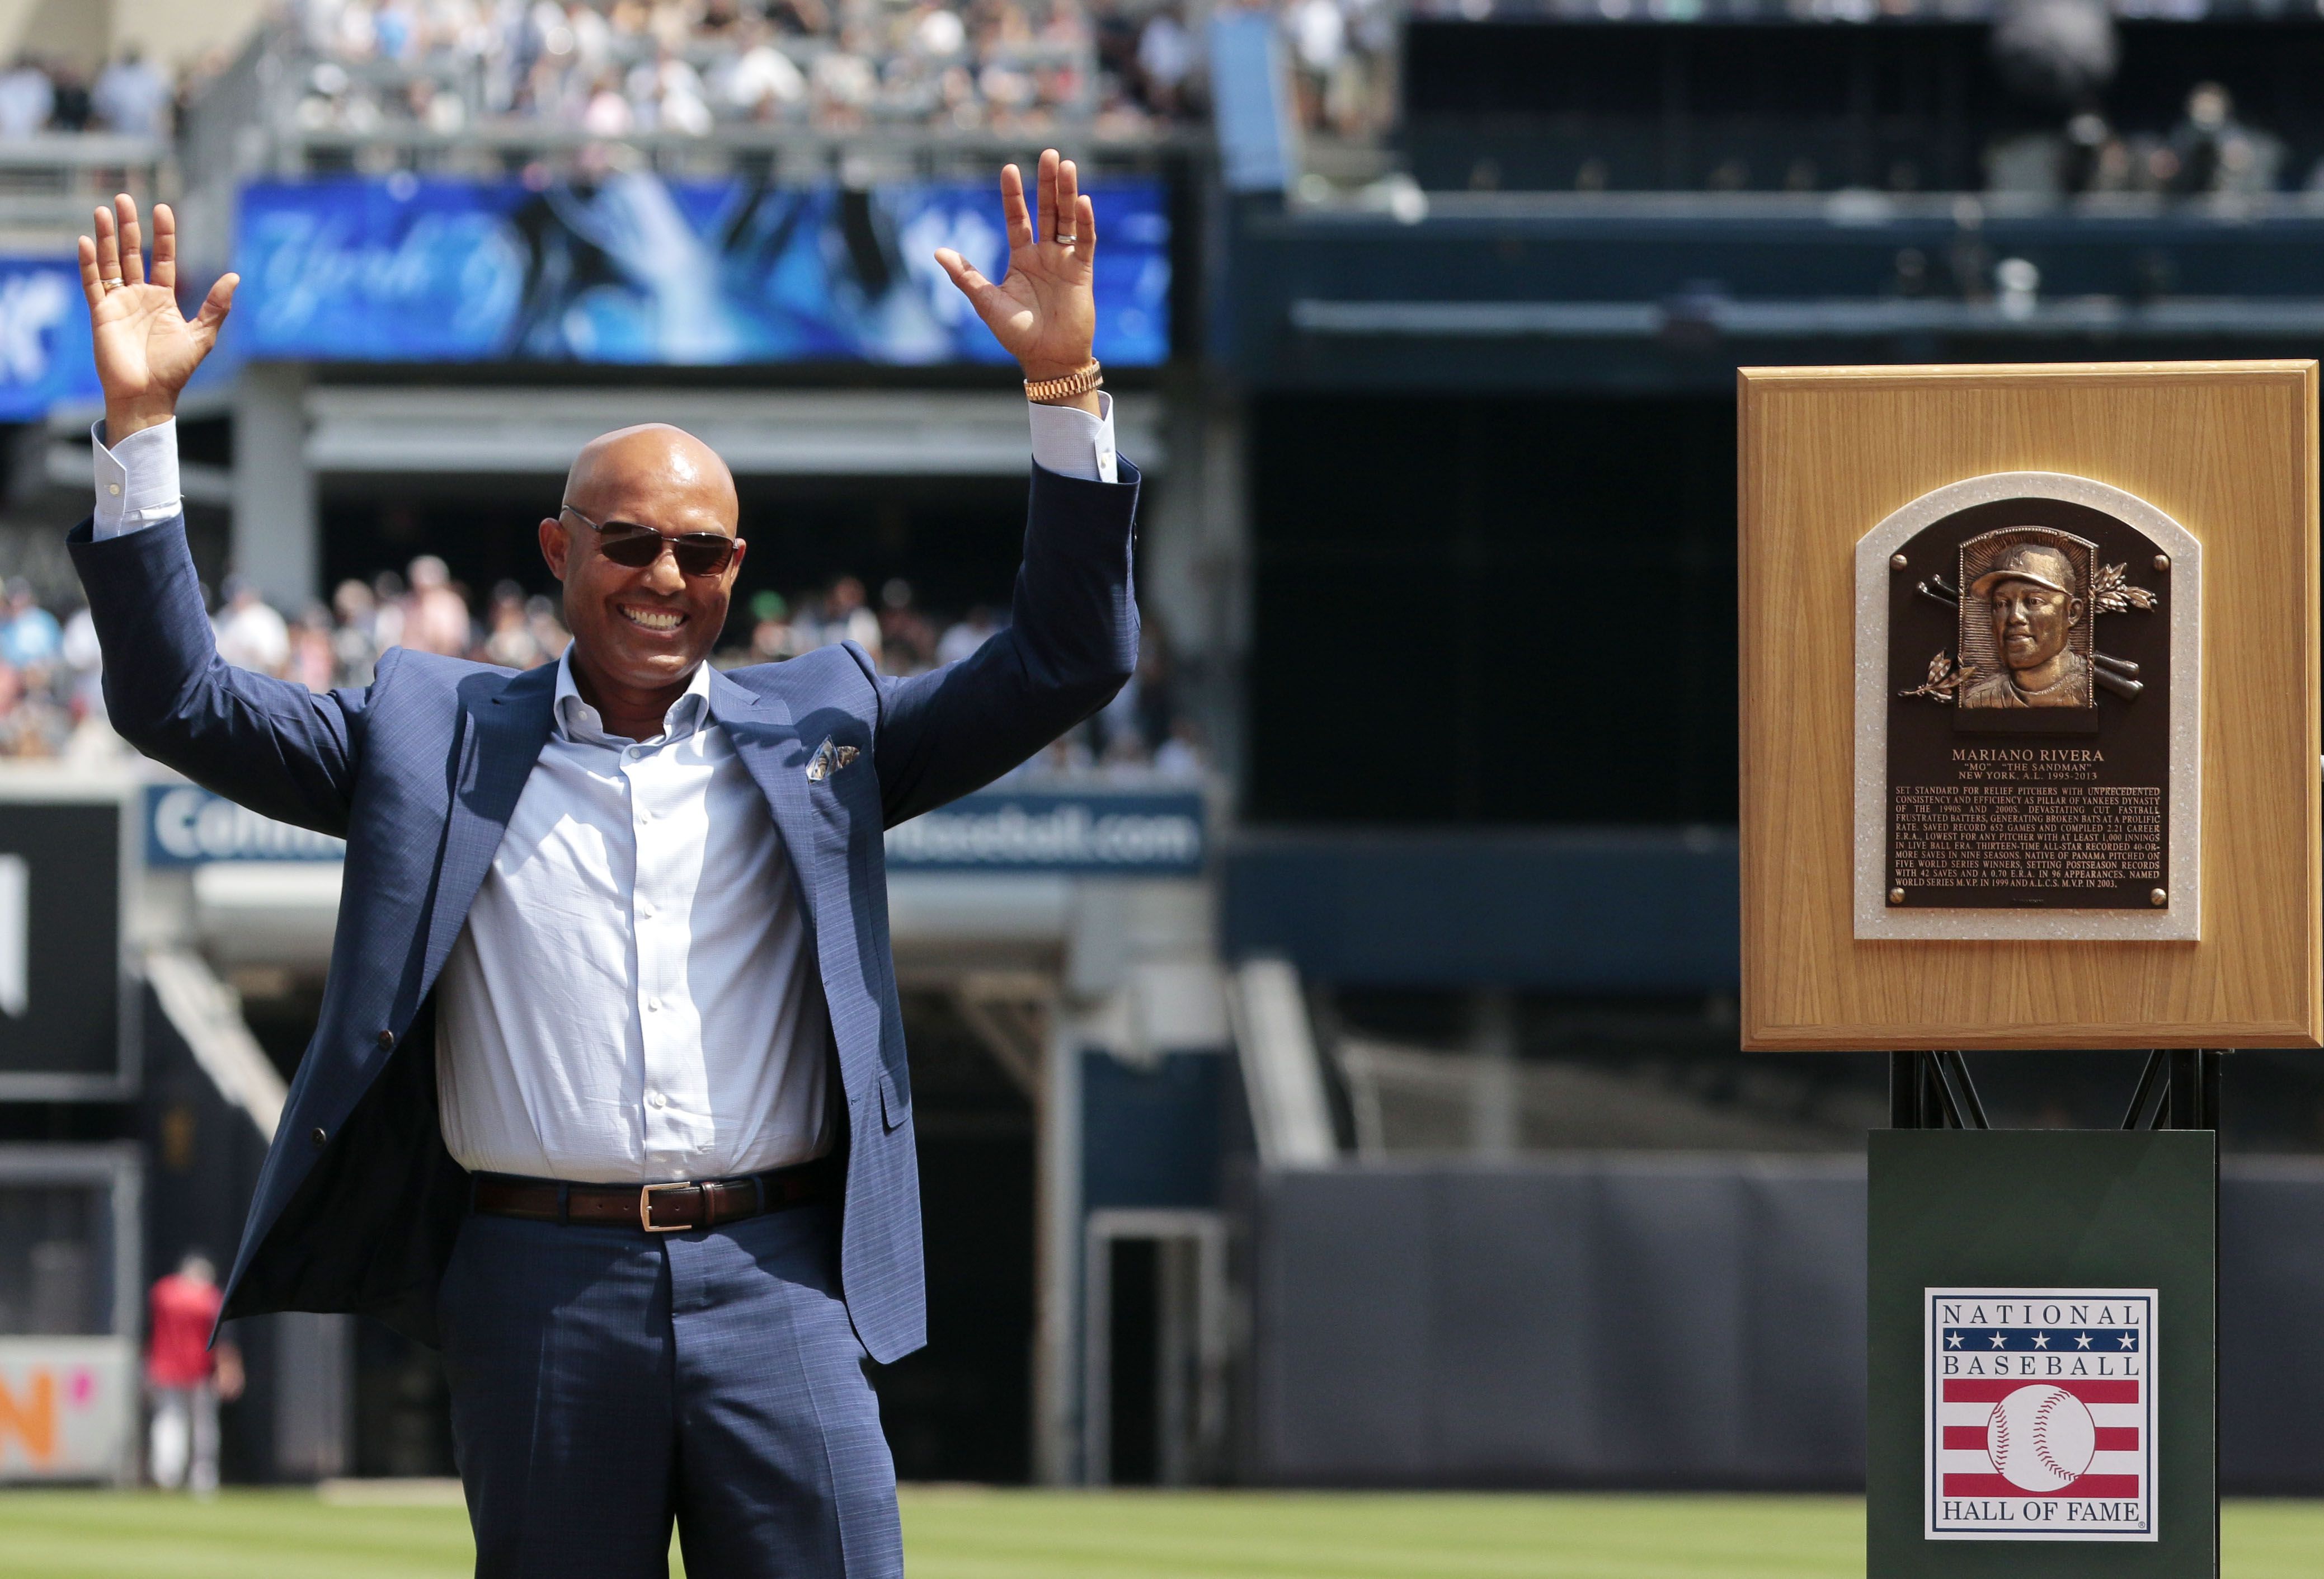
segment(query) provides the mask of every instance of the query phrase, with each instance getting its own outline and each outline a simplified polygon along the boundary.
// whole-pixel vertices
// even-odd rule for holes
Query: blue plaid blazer
[[[521,672],[396,649],[384,656],[369,688],[321,694],[229,666],[217,656],[181,520],[98,542],[86,522],[68,538],[106,655],[105,688],[114,726],[143,753],[265,816],[346,838],[344,889],[327,991],[258,1185],[227,1288],[225,1319],[281,1310],[361,1311],[433,1344],[437,1288],[466,1201],[466,1177],[447,1153],[438,1122],[430,994],[552,724],[553,669]],[[853,644],[713,676],[710,707],[763,791],[786,849],[819,963],[847,1113],[847,1159],[841,1251],[844,1291],[857,1333],[873,1359],[890,1362],[925,1343],[926,1316],[911,1090],[887,922],[883,829],[987,783],[1104,705],[1132,671],[1139,643],[1131,572],[1138,472],[1122,462],[1119,484],[1069,479],[1035,468],[1011,626],[963,661],[910,679],[882,676]],[[808,762],[825,739],[861,753],[848,767],[810,781]]]

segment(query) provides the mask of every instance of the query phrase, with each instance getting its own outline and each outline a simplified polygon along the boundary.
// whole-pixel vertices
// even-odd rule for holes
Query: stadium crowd
[[[300,682],[314,691],[369,684],[383,652],[399,646],[521,669],[557,660],[570,639],[552,599],[503,581],[477,609],[440,558],[423,554],[399,573],[341,581],[327,606],[318,602],[289,619],[241,577],[228,577],[212,622],[221,656],[240,667]],[[1001,627],[992,609],[978,607],[954,620],[920,606],[907,581],[889,580],[873,601],[860,578],[843,575],[825,587],[790,597],[765,589],[747,596],[730,628],[743,637],[715,655],[720,667],[784,660],[847,639],[860,643],[887,674],[911,675],[965,657]],[[30,582],[19,578],[0,596],[0,758],[108,755],[124,750],[106,725],[98,644],[88,612],[77,608],[62,618],[41,604]],[[1113,703],[1028,767],[1043,774],[1188,780],[1201,778],[1206,762],[1196,726],[1174,706],[1167,646],[1149,619],[1137,674]]]
[[[73,60],[29,51],[19,54],[0,77],[0,139],[24,139],[46,134],[100,132],[146,137],[167,136],[172,130],[178,84],[133,44],[90,77]]]
[[[364,133],[400,121],[448,136],[477,119],[540,118],[610,139],[652,131],[706,136],[722,123],[789,123],[843,132],[874,125],[1037,131],[1063,119],[1096,118],[1126,131],[1176,119],[1198,109],[1194,43],[1174,0],[303,0],[298,18],[313,60],[298,116],[309,129]]]
[[[481,122],[547,122],[611,140],[653,132],[707,136],[723,124],[773,123],[841,133],[875,125],[1038,133],[1062,122],[1089,121],[1102,133],[1125,136],[1198,119],[1208,112],[1203,40],[1177,0],[294,0],[286,25],[306,58],[292,116],[305,132],[359,134],[419,131],[451,138]],[[221,51],[171,75],[131,46],[92,75],[67,57],[23,53],[0,76],[0,139],[97,131],[166,137],[180,108],[228,62]],[[1258,0],[1279,15],[1301,119],[1309,130],[1363,135],[1389,121],[1400,0]]]

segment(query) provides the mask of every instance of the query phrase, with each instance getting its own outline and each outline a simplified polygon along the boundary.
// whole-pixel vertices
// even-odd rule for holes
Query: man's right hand
[[[107,445],[173,418],[180,392],[211,349],[229,310],[239,276],[230,272],[218,279],[190,324],[182,315],[176,296],[176,239],[174,217],[168,205],[156,205],[152,278],[146,278],[136,203],[125,193],[94,213],[95,236],[80,236],[78,254],[90,313],[97,369],[105,398]]]

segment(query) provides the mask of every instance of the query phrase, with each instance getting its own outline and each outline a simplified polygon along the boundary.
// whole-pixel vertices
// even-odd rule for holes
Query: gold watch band
[[[1103,383],[1101,364],[1093,358],[1084,366],[1072,374],[1051,379],[1038,381],[1028,379],[1023,382],[1027,396],[1031,401],[1043,402],[1076,397],[1101,388]]]

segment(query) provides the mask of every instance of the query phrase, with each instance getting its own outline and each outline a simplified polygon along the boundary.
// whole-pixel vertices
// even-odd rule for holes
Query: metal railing
[[[92,208],[117,191],[127,190],[143,199],[164,193],[163,182],[171,150],[163,140],[115,134],[59,133],[0,142],[0,243],[48,249],[87,229]]]

